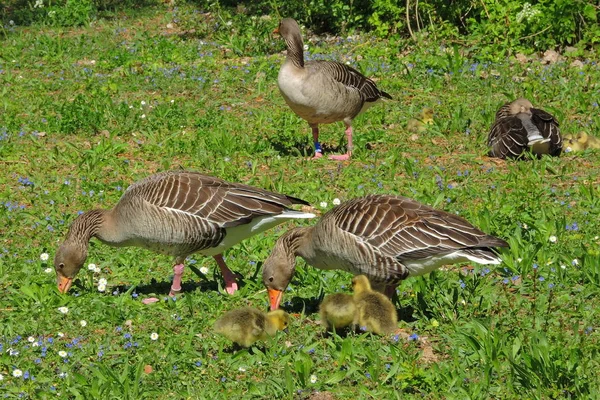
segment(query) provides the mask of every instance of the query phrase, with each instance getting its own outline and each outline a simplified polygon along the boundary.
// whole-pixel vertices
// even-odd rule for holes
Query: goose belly
[[[277,215],[271,215],[259,217],[254,219],[249,223],[232,227],[226,228],[225,234],[222,240],[213,247],[204,249],[199,251],[203,255],[211,256],[223,253],[226,250],[245,239],[265,231],[294,217],[288,216],[285,213]]]
[[[443,255],[435,256],[414,260],[401,260],[402,264],[409,270],[409,276],[420,276],[431,272],[444,265],[471,261],[482,264],[498,264],[501,262],[497,259],[492,261],[490,258],[478,257],[472,254],[468,254],[461,251],[455,251],[455,252]]]
[[[315,78],[304,80],[303,75],[299,76],[288,72],[286,68],[281,68],[278,80],[278,85],[284,99],[290,108],[300,117],[304,119],[311,124],[326,124],[341,121],[347,118],[353,118],[360,110],[360,106],[357,106],[354,101],[348,101],[349,94],[346,89],[333,84],[333,86],[320,82]]]

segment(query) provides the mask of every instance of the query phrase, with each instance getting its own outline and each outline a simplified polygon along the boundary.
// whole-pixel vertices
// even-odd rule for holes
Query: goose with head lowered
[[[345,202],[329,211],[314,226],[293,228],[279,237],[272,252],[263,265],[263,282],[269,293],[271,309],[278,309],[284,291],[295,273],[295,256],[300,256],[310,265],[324,270],[341,269],[355,274],[367,276],[374,289],[391,295],[399,282],[407,277],[425,274],[443,265],[469,261],[484,264],[500,264],[500,259],[493,248],[509,246],[506,241],[482,232],[464,219],[453,214],[432,208],[409,198],[390,195],[370,195]]]
[[[488,136],[489,156],[503,159],[510,158],[520,158],[529,150],[537,157],[547,154],[551,156],[560,156],[562,149],[562,140],[557,120],[548,112],[534,107],[530,101],[524,98],[520,98],[512,102],[504,104],[497,112],[494,122]]]
[[[313,218],[314,214],[294,210],[288,207],[294,204],[308,205],[305,201],[289,196],[242,184],[229,182],[195,172],[172,171],[152,175],[130,186],[125,192],[115,207],[109,210],[97,209],[83,213],[74,220],[69,229],[65,239],[56,252],[54,262],[59,292],[66,293],[87,258],[89,240],[94,237],[106,244],[117,247],[130,246],[142,247],[160,253],[175,257],[173,281],[170,296],[175,295],[180,290],[185,258],[194,253],[213,256],[219,266],[226,285],[226,291],[231,294],[238,289],[235,276],[225,263],[221,253],[239,242],[285,221],[300,218]]]
[[[319,124],[327,124],[339,121],[343,121],[346,127],[345,133],[347,140],[347,153],[343,155],[333,155],[328,158],[335,160],[348,160],[351,156],[353,147],[352,138],[353,133],[352,122],[356,116],[383,98],[393,99],[389,94],[378,89],[375,83],[355,69],[349,66],[338,62],[322,60],[310,61],[304,61],[304,47],[300,29],[296,21],[290,18],[284,18],[274,32],[280,34],[286,43],[287,55],[278,75],[278,84],[280,91],[289,107],[300,117],[307,121],[311,128],[315,147],[315,153],[314,158],[321,158],[322,150],[319,140]]]

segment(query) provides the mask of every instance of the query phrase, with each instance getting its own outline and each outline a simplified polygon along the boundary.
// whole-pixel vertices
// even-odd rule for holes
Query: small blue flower
[[[367,373],[366,371],[365,376],[367,379],[371,379],[371,375],[368,371]]]
[[[130,333],[126,333],[123,335],[125,339],[130,339],[132,337]]]
[[[410,341],[414,341],[419,339],[419,336],[415,333],[414,333],[410,335],[408,339]]]
[[[195,363],[196,367],[200,367],[202,366],[202,362],[200,361],[196,361]]]
[[[545,281],[545,278],[542,276],[541,276],[537,279],[541,282]]]

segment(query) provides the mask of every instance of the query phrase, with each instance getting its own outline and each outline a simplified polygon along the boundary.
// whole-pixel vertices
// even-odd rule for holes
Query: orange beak
[[[57,279],[57,283],[59,292],[63,294],[68,292],[72,284],[73,280],[73,278],[69,278],[62,276],[58,276]]]
[[[277,310],[279,307],[282,298],[283,292],[279,290],[275,289],[268,289],[269,298],[270,300],[271,310]]]
[[[274,34],[278,34],[279,32],[279,26],[275,28],[272,32]]]

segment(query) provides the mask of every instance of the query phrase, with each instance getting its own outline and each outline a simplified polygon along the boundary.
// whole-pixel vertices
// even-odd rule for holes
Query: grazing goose
[[[327,212],[314,226],[291,229],[278,239],[270,256],[265,260],[263,268],[263,282],[268,290],[272,309],[278,309],[283,293],[295,272],[295,257],[300,255],[308,264],[321,269],[343,269],[356,275],[365,274],[377,290],[391,294],[399,282],[407,277],[425,274],[445,264],[470,261],[485,264],[499,264],[500,260],[492,248],[509,246],[504,240],[486,234],[456,215],[435,209],[408,198],[389,195],[371,195],[347,201]]]
[[[319,310],[321,319],[321,323],[325,326],[326,330],[338,330],[344,328],[353,324],[356,313],[356,308],[353,296],[342,293],[337,293],[326,296],[320,305]]]
[[[277,331],[286,329],[289,323],[289,314],[281,310],[276,310],[265,313],[254,308],[250,307],[242,307],[228,312],[215,322],[213,329],[238,345],[245,347],[249,347],[258,340],[264,340],[275,335]]]
[[[328,158],[335,160],[346,160],[350,158],[352,151],[352,120],[383,97],[393,99],[390,95],[378,89],[373,81],[367,78],[356,70],[342,63],[330,61],[313,61],[305,62],[303,54],[303,42],[300,29],[296,21],[290,18],[284,18],[274,32],[280,34],[286,42],[287,50],[286,59],[279,72],[278,79],[278,86],[287,104],[298,116],[306,120],[312,129],[315,151],[315,158],[321,158],[322,150],[319,140],[319,124],[326,124],[339,121],[343,121],[346,127],[345,133],[348,141],[347,153],[343,155],[333,155]]]
[[[489,133],[488,142],[490,149],[489,156],[503,159],[508,158],[519,158],[525,151],[529,149],[539,157],[544,154],[559,156],[562,149],[562,141],[557,120],[550,114],[540,109],[534,108],[531,102],[524,98],[520,98],[510,103],[507,103],[500,108],[496,114],[495,121]]]
[[[390,299],[381,293],[373,291],[367,277],[363,275],[358,275],[353,278],[352,283],[354,294],[354,300],[357,311],[353,323],[354,325],[373,333],[380,335],[393,333],[397,327],[397,311]]]
[[[137,246],[175,257],[174,275],[170,296],[181,290],[181,278],[186,257],[196,252],[214,257],[225,280],[227,292],[231,294],[237,290],[236,277],[225,264],[221,253],[242,240],[290,219],[315,217],[315,215],[289,209],[292,204],[309,204],[300,199],[241,184],[229,182],[195,172],[173,171],[152,175],[130,186],[113,209],[89,211],[77,217],[71,225],[65,240],[58,249],[54,261],[59,292],[66,293],[87,258],[89,240],[94,237],[111,246]]]

